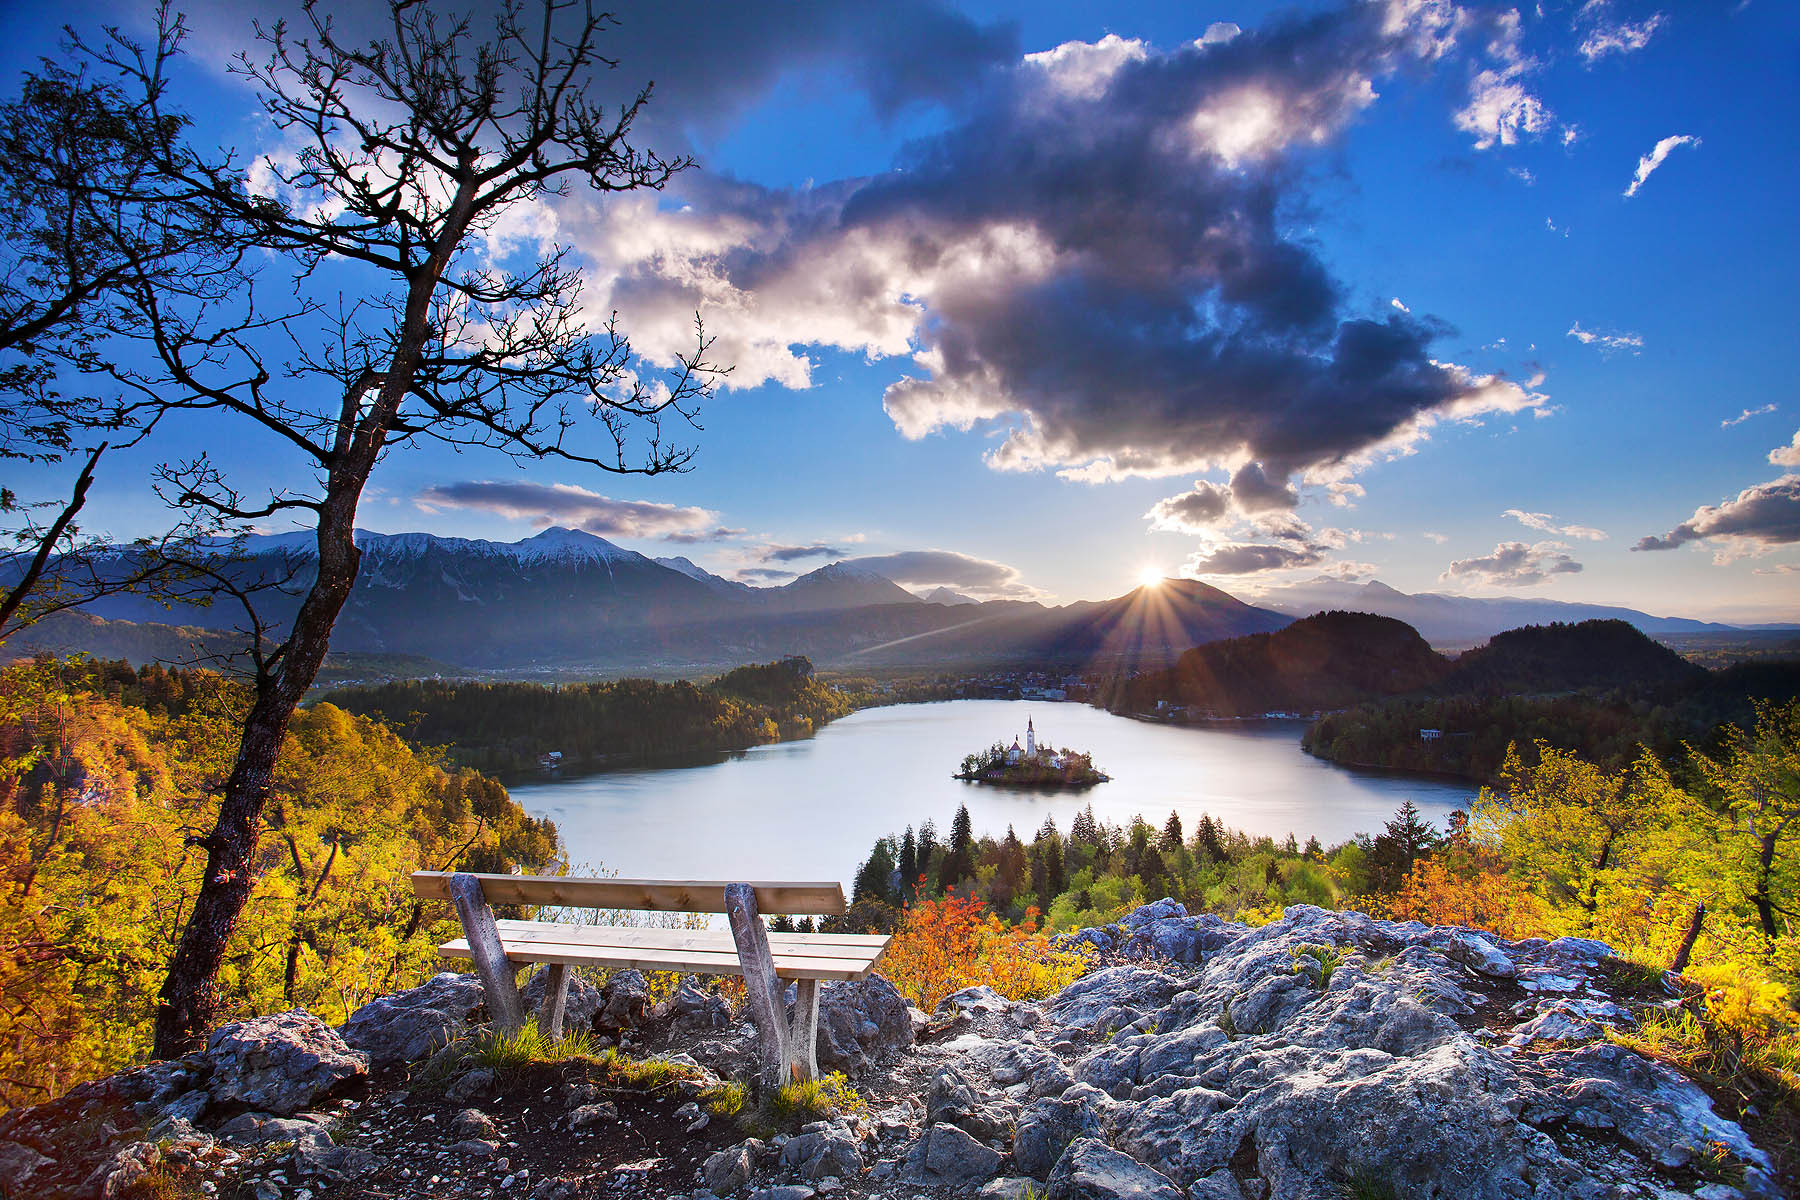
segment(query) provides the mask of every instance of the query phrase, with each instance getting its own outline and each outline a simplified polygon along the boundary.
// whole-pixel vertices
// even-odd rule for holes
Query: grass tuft
[[[1317,972],[1317,985],[1321,991],[1328,990],[1334,972],[1345,960],[1345,953],[1337,946],[1321,944],[1303,944],[1289,950],[1295,972],[1310,973]]]
[[[846,1076],[840,1072],[833,1072],[823,1078],[791,1081],[781,1086],[769,1100],[770,1115],[779,1122],[798,1121],[803,1122],[838,1115],[846,1115],[861,1111],[865,1106],[863,1099],[848,1083]]]
[[[744,1113],[748,1103],[748,1090],[742,1083],[726,1081],[704,1090],[697,1098],[710,1114],[724,1118],[735,1118]]]
[[[1340,1186],[1339,1193],[1345,1200],[1401,1200],[1401,1194],[1391,1178],[1370,1168],[1362,1167],[1352,1171]]]
[[[632,1059],[622,1054],[615,1048],[609,1048],[597,1061],[602,1082],[608,1086],[643,1091],[656,1091],[671,1087],[680,1081],[694,1076],[693,1068],[663,1059]]]
[[[490,1028],[481,1030],[469,1040],[469,1047],[463,1058],[465,1064],[492,1068],[498,1071],[516,1071],[536,1063],[550,1063],[591,1056],[592,1038],[587,1032],[575,1032],[554,1040],[546,1038],[534,1023],[529,1022],[515,1032],[508,1035]]]

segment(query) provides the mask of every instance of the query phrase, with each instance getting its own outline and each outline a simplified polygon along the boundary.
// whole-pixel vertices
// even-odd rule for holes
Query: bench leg
[[[545,993],[537,1018],[538,1030],[545,1040],[554,1041],[562,1038],[567,994],[569,985],[567,964],[555,963],[546,966]]]
[[[802,979],[796,981],[796,996],[788,1032],[786,1071],[791,1078],[811,1080],[819,1077],[816,1054],[820,985],[818,980]]]
[[[787,1081],[788,1057],[787,1048],[788,1032],[782,986],[775,973],[766,931],[758,910],[753,887],[735,882],[725,887],[725,905],[746,983],[748,1008],[758,1032],[761,1083],[771,1092]]]
[[[492,1027],[503,1034],[511,1035],[523,1028],[525,1021],[522,1002],[518,992],[514,967],[506,956],[499,937],[492,910],[485,900],[479,880],[469,874],[457,873],[450,878],[448,888],[468,940],[474,965],[481,980]]]

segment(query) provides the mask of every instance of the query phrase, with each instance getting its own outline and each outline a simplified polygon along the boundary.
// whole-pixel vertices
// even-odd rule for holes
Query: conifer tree
[[[889,883],[896,869],[890,846],[891,839],[884,837],[877,840],[870,856],[860,868],[853,884],[852,905],[868,900],[875,900],[885,904],[894,902]]]
[[[935,825],[932,820],[928,819],[921,824],[918,837],[916,869],[917,879],[925,883],[927,892],[934,876],[935,860],[939,850]]]
[[[974,875],[974,869],[972,820],[966,806],[962,805],[958,809],[953,821],[947,851],[939,868],[938,881],[940,889],[947,889]]]
[[[1196,851],[1205,863],[1217,863],[1225,861],[1227,856],[1220,841],[1217,827],[1208,814],[1203,814],[1196,835]]]
[[[903,836],[898,863],[898,868],[900,875],[899,888],[901,903],[910,903],[915,897],[919,874],[918,863],[918,843],[912,826],[908,825]]]
[[[1172,810],[1163,828],[1161,837],[1157,848],[1166,855],[1180,850],[1184,842],[1184,833],[1182,823],[1177,812]]]

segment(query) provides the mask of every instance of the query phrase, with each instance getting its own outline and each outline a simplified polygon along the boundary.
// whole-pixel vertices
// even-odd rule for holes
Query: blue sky
[[[551,522],[586,526],[649,554],[683,553],[719,573],[805,571],[833,558],[921,551],[907,585],[1069,601],[1125,592],[1146,569],[1195,574],[1238,594],[1323,574],[1402,587],[1624,603],[1662,613],[1753,620],[1800,618],[1800,348],[1792,290],[1800,268],[1793,198],[1800,190],[1800,16],[1775,0],[1486,6],[1430,0],[1319,4],[906,3],[872,8],[823,4],[623,5],[617,83],[655,77],[659,87],[639,139],[699,160],[662,197],[556,207],[553,238],[582,254],[594,307],[614,306],[642,352],[666,355],[697,305],[738,371],[705,409],[692,472],[650,479],[423,450],[394,455],[376,473],[361,525],[513,540]],[[240,430],[187,421],[109,469],[90,505],[89,528],[127,537],[155,529],[149,468],[205,442],[245,489],[305,483],[279,454]],[[179,93],[206,139],[278,151],[246,88],[218,69],[252,17],[282,12],[262,4],[200,4]],[[10,14],[9,77],[56,47],[56,21],[142,27],[142,7],[77,4]]]

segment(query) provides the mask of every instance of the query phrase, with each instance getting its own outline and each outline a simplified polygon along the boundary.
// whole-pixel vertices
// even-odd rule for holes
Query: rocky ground
[[[819,1121],[712,1114],[719,1080],[749,1077],[755,1035],[714,996],[690,985],[657,1011],[634,972],[574,992],[569,1014],[632,1057],[670,1062],[647,1078],[591,1058],[496,1069],[439,1049],[484,1016],[473,976],[448,975],[365,1007],[338,1031],[298,1011],[222,1027],[201,1054],[96,1081],[54,1103],[0,1117],[0,1196],[19,1197],[159,1195],[284,1200],[349,1196],[808,1200],[817,1194],[910,1200],[980,1194],[985,1200],[1322,1200],[1332,1197],[1724,1199],[1787,1195],[1769,1156],[1692,1081],[1604,1037],[1649,1007],[1677,1003],[1655,979],[1625,969],[1596,941],[1519,941],[1297,906],[1275,923],[1252,930],[1162,902],[1140,908],[1118,925],[1076,934],[1104,965],[1050,999],[1018,1003],[972,988],[924,1015],[878,979],[824,988],[818,1057],[849,1076],[861,1102]]]

